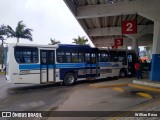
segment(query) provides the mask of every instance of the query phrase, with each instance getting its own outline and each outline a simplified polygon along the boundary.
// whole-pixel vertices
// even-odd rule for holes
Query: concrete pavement
[[[1,80],[1,85],[0,83],[1,89],[1,94],[3,94],[4,95],[0,97],[1,106],[0,104],[0,110],[18,110],[27,111],[25,110],[46,111],[106,111],[110,112],[115,111],[130,110],[133,108],[148,102],[158,99],[160,96],[158,93],[151,91],[147,91],[140,89],[135,88],[126,86],[113,87],[107,88],[96,88],[88,85],[91,85],[89,84],[104,85],[108,85],[127,84],[131,84],[135,78],[123,78],[115,80],[112,80],[108,81],[108,79],[104,80],[78,82],[76,85],[68,87],[64,86],[54,85],[43,85],[45,86],[37,85],[18,85],[10,84],[5,82],[4,77],[1,77],[0,82]],[[103,118],[103,117],[90,117],[84,118],[76,117],[67,117],[69,118],[63,117],[52,117],[50,118],[43,118],[43,120],[47,119],[52,120],[67,120],[65,119],[72,120],[80,120],[78,119],[91,120],[95,119],[102,120]],[[142,92],[152,95],[154,99],[147,98],[137,95],[137,93],[141,93]],[[103,119],[108,119],[110,118],[105,118]]]
[[[106,111],[113,111],[133,111],[135,110],[139,111],[144,110],[142,111],[149,110],[160,110],[160,104],[159,99],[160,101],[160,96],[158,92],[133,87],[125,86],[128,84],[133,84],[133,80],[136,78],[122,78],[120,79],[111,81],[107,81],[98,83],[93,83],[88,85],[90,86],[84,88],[79,86],[80,91],[77,91],[73,92],[70,96],[64,103],[60,105],[56,111]],[[123,118],[127,120],[134,119],[140,119],[137,117],[128,117],[130,118],[125,117],[121,118],[117,117],[118,118],[112,117],[63,117],[54,117],[55,120],[84,120],[82,119],[92,120],[96,119],[97,120],[104,120],[111,119],[113,120],[118,119],[122,120]],[[149,81],[149,79],[145,79],[143,80],[138,80],[141,81]],[[52,118],[48,118],[48,120],[54,119]],[[154,119],[158,119],[155,116]],[[101,87],[96,87],[98,86],[103,86]]]

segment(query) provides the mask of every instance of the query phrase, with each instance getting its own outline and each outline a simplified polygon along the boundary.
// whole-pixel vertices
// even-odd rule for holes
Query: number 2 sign
[[[122,21],[122,34],[133,34],[137,33],[137,24],[136,20],[128,20],[126,21]]]

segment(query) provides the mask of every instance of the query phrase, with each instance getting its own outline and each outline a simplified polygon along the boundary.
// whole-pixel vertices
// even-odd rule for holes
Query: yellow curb
[[[109,120],[117,120],[118,117],[112,117],[114,118],[110,118]]]
[[[89,86],[97,88],[97,85],[95,84],[89,84]]]
[[[149,94],[141,92],[137,92],[139,93],[135,93],[138,95],[146,98],[153,99],[153,97]]]
[[[160,89],[146,86],[133,84],[128,84],[128,86],[141,89],[148,90],[149,91],[160,92]]]
[[[119,87],[115,87],[111,89],[118,91],[123,92],[125,91],[125,90]]]
[[[117,87],[128,86],[128,84],[121,84],[109,85],[101,85],[93,84],[89,84],[89,86],[97,88],[104,88]]]

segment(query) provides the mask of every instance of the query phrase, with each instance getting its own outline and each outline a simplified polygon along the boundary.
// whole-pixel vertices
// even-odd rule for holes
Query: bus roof
[[[59,45],[59,49],[61,49],[66,50],[64,49],[68,50],[71,49],[69,50],[81,51],[85,50],[85,52],[97,52],[98,50],[98,48],[93,48],[88,45],[77,45],[63,44],[59,44],[58,47]]]
[[[130,52],[134,52],[134,50],[124,49],[109,49],[99,48],[100,51],[125,51]]]
[[[58,45],[45,45],[35,44],[31,44],[17,43],[10,43],[7,45],[16,46],[20,46],[33,47],[39,47],[52,48],[58,48]]]

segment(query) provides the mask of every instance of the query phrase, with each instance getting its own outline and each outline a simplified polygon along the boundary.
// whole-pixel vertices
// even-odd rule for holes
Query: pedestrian
[[[141,62],[137,61],[134,66],[136,71],[136,75],[137,79],[143,79],[141,69],[140,63]]]
[[[149,67],[147,61],[145,59],[142,64],[143,64],[143,69],[145,72],[146,74],[148,70],[149,72]]]

